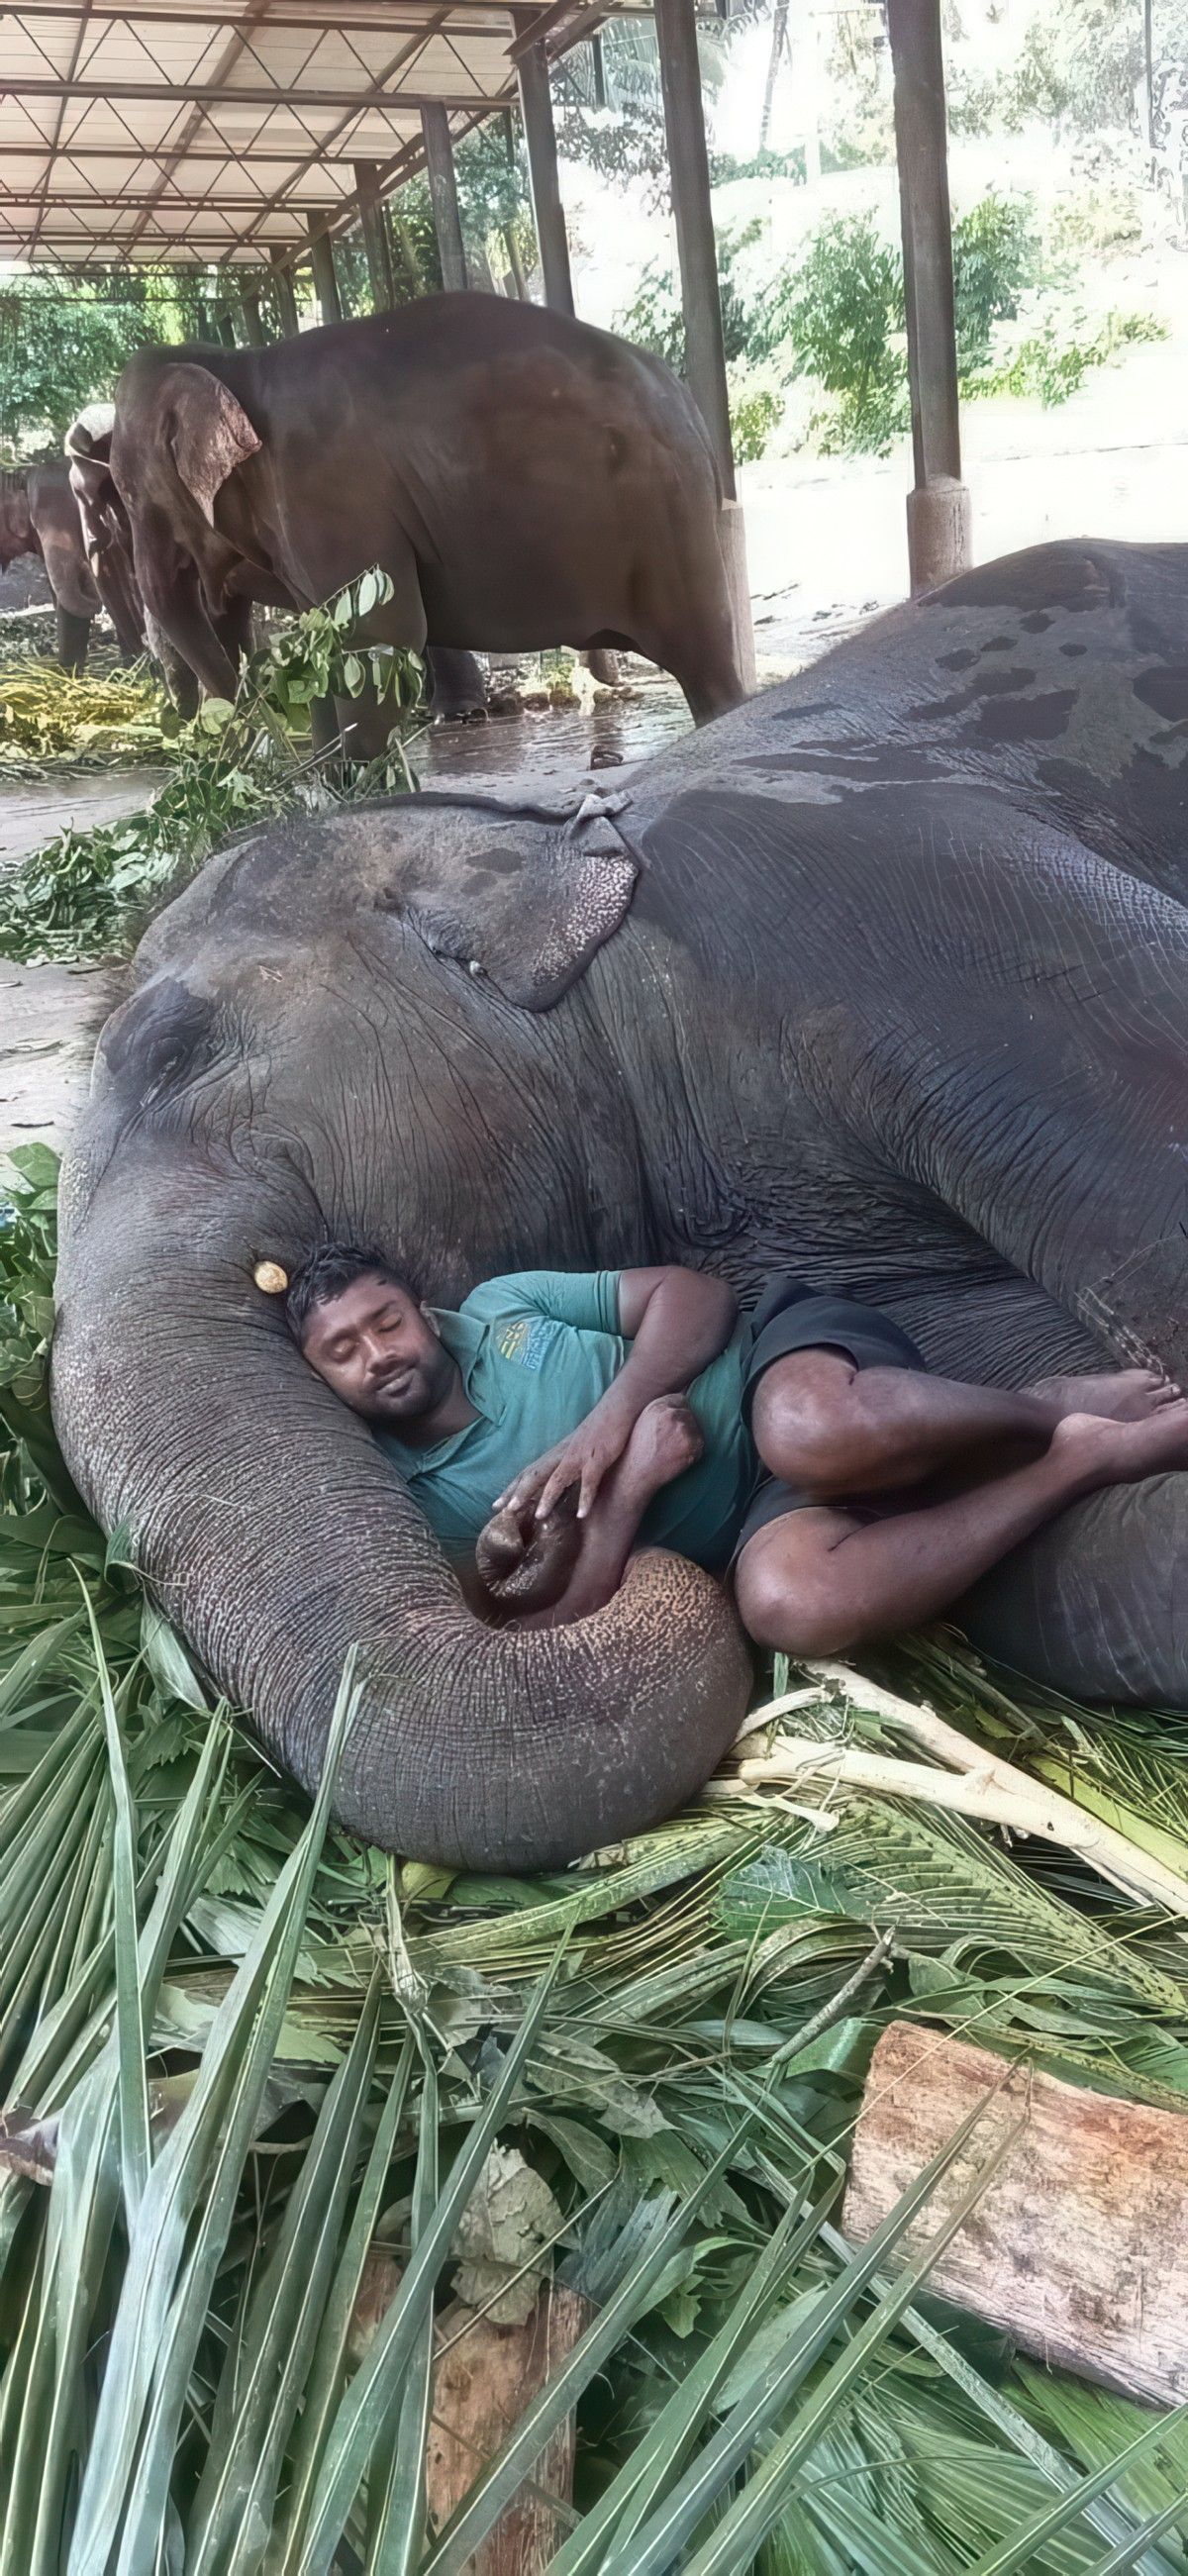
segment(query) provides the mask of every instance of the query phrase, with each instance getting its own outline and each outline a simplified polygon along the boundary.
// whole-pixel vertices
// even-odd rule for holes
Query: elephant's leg
[[[430,711],[435,721],[446,722],[484,719],[488,713],[486,684],[480,665],[470,652],[430,645],[426,655],[431,681]]]
[[[1077,1504],[997,1566],[951,1613],[979,1648],[1045,1686],[1092,1701],[1188,1707],[1188,1473],[1177,1473],[1112,1489]]]
[[[620,679],[619,655],[613,650],[597,647],[588,651],[585,658],[591,677],[597,684],[610,688],[618,687]]]
[[[90,638],[91,622],[89,617],[77,615],[59,604],[56,611],[56,645],[58,661],[64,670],[79,676],[85,668]]]
[[[1080,1323],[1121,1363],[1155,1363],[1183,1383],[1188,1345],[1188,910],[989,794],[916,791],[845,797],[817,815],[815,855],[841,901],[851,867],[863,940],[877,940],[882,989],[893,998],[877,1025],[839,1005],[825,1036],[820,1071],[838,1117],[912,1189],[926,1224],[926,1193]],[[1188,1477],[1176,1476],[1093,1499],[1017,1552],[978,1593],[977,1622],[1015,1660],[1084,1691],[1188,1700]],[[871,921],[871,836],[879,849],[877,921]]]

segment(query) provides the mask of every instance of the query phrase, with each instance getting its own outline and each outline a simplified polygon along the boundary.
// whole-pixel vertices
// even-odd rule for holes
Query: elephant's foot
[[[486,684],[480,667],[473,654],[459,650],[434,646],[429,649],[427,659],[431,680],[430,712],[434,725],[452,725],[486,721],[488,710]]]

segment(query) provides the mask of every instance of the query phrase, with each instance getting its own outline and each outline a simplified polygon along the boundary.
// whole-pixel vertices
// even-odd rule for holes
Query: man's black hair
[[[294,1337],[300,1344],[311,1310],[335,1299],[361,1278],[374,1276],[393,1283],[412,1297],[416,1292],[379,1249],[329,1241],[319,1246],[300,1267],[291,1281],[285,1297],[285,1318]]]

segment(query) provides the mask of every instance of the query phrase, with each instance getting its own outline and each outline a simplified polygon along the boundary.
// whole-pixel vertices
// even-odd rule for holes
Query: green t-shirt
[[[618,1330],[619,1271],[572,1273],[536,1271],[498,1277],[476,1287],[458,1312],[436,1312],[444,1345],[458,1361],[476,1420],[429,1449],[410,1447],[387,1429],[376,1435],[449,1553],[469,1555],[496,1502],[516,1474],[580,1425],[623,1366],[630,1345]],[[727,1564],[754,1475],[754,1453],[740,1410],[747,1332],[740,1324],[725,1349],[692,1384],[688,1397],[706,1439],[702,1459],[657,1494],[640,1524],[640,1543],[667,1546],[715,1572]]]

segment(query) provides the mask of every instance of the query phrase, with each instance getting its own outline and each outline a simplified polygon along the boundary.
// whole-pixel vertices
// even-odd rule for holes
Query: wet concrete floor
[[[690,725],[681,693],[663,676],[650,674],[615,695],[570,707],[525,708],[520,714],[429,730],[409,747],[413,768],[424,786],[464,785],[480,792],[526,774],[539,786],[562,785],[590,769],[612,771],[641,760]],[[41,1135],[61,1148],[86,1091],[97,1031],[118,996],[120,969],[91,966],[19,965],[0,959],[0,1149]],[[38,780],[0,789],[0,871],[18,864],[68,824],[84,827],[115,819],[146,803],[165,773],[157,768],[136,768]]]

